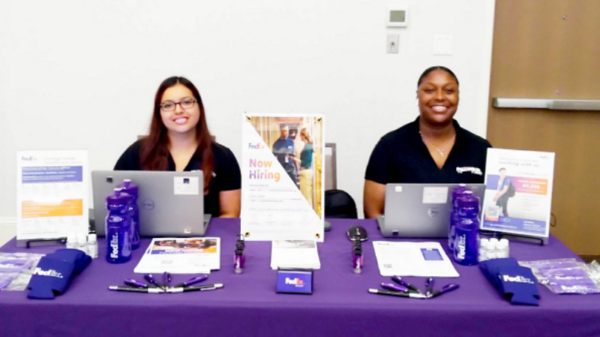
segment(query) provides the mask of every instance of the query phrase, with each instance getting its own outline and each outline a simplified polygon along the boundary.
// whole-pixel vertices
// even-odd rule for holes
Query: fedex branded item
[[[484,274],[500,292],[504,298],[508,300],[513,304],[530,305],[537,306],[540,297],[537,286],[537,280],[530,268],[520,266],[514,258],[503,258],[499,259],[488,260],[480,263],[480,268]]]
[[[277,284],[276,293],[281,293],[312,294],[313,280],[313,271],[283,270],[278,270],[277,277]]]
[[[27,298],[34,299],[54,299],[55,296],[63,294],[67,289],[72,277],[80,273],[89,265],[91,258],[81,251],[73,249],[58,249],[55,253],[49,254],[42,258],[35,269],[28,286],[30,290]]]

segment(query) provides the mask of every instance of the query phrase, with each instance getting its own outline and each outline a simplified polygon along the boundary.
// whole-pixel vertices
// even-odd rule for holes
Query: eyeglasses
[[[161,110],[166,111],[174,111],[177,104],[178,106],[178,104],[184,109],[188,109],[192,108],[197,101],[198,100],[196,100],[192,98],[184,98],[181,102],[166,101],[160,104]]]

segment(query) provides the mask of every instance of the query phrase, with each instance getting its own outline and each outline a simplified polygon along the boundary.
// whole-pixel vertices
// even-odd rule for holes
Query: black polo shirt
[[[241,188],[241,172],[237,161],[230,149],[215,142],[212,148],[215,160],[215,164],[213,177],[210,183],[208,194],[204,196],[204,213],[211,214],[214,218],[220,216],[219,192],[222,191],[236,190]],[[121,156],[115,165],[114,170],[142,170],[140,156],[143,141],[139,140],[130,146]],[[202,168],[202,159],[200,154],[195,153],[183,171],[200,171]],[[168,159],[169,171],[175,171],[175,162],[169,153]]]
[[[413,122],[383,136],[373,150],[366,170],[365,179],[382,184],[397,183],[484,183],[484,178],[487,149],[491,147],[490,142],[460,127],[457,121],[452,120],[456,131],[455,143],[444,165],[440,170],[436,164],[419,133],[419,117]]]

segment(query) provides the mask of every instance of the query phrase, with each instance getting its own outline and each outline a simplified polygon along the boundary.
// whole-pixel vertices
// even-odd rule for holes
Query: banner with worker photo
[[[248,240],[312,240],[323,241],[324,221],[324,119],[322,115],[283,115],[279,116],[269,115],[243,114],[243,137],[241,166],[242,174],[242,187],[241,234]]]
[[[519,235],[545,238],[549,237],[554,165],[555,154],[548,152],[527,151],[489,148],[487,153],[485,182],[486,188],[484,197],[481,229]]]

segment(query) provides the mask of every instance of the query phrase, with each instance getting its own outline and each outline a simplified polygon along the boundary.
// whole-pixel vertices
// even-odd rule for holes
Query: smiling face
[[[458,83],[454,77],[444,70],[439,69],[430,72],[422,81],[418,88],[417,95],[419,102],[419,107],[422,119],[428,124],[441,125],[452,123],[452,119],[457,110],[459,99]]]
[[[169,133],[196,133],[196,125],[198,124],[200,117],[200,111],[198,103],[196,103],[190,108],[182,108],[180,104],[175,105],[175,109],[172,111],[165,111],[161,108],[161,117],[162,121]],[[194,99],[192,91],[182,84],[179,83],[166,89],[162,96],[161,103],[170,102],[179,103],[186,99]]]

